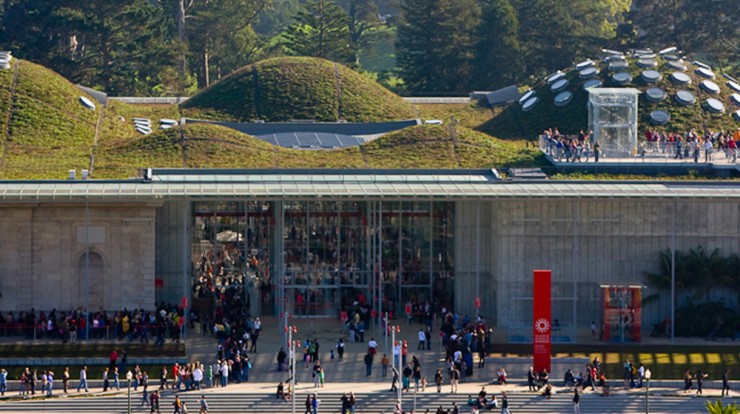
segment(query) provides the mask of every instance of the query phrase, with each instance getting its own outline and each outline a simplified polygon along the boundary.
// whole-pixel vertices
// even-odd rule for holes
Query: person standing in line
[[[723,373],[722,380],[722,392],[721,396],[724,397],[729,397],[729,393],[730,389],[729,384],[729,371],[730,370],[726,369]]]
[[[68,392],[68,385],[70,377],[69,367],[65,367],[64,371],[62,375],[63,389],[63,391],[66,395]]]
[[[577,386],[575,388],[574,395],[572,400],[573,402],[573,406],[574,414],[580,414],[580,408],[579,406],[580,398]]]
[[[206,400],[204,395],[201,395],[201,400],[200,398],[199,403],[200,409],[199,414],[208,414],[208,405],[207,400]]]
[[[88,368],[84,365],[80,371],[80,379],[79,384],[77,388],[77,392],[80,392],[80,389],[84,387],[85,391],[85,392],[89,392],[87,384],[87,374],[86,369]]]

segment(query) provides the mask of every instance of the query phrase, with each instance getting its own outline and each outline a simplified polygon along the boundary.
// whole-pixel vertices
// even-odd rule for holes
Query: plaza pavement
[[[302,411],[302,396],[318,391],[320,395],[332,395],[351,391],[358,395],[382,397],[383,405],[391,404],[395,396],[389,392],[390,377],[381,377],[380,358],[384,352],[391,356],[392,352],[385,350],[385,337],[371,329],[366,333],[364,343],[346,343],[345,360],[331,359],[330,353],[340,336],[346,338],[342,324],[335,320],[317,319],[296,319],[289,322],[299,330],[293,337],[300,340],[308,338],[319,340],[321,362],[326,372],[326,385],[318,389],[314,387],[310,366],[299,360],[297,364],[297,410]],[[273,394],[278,382],[287,380],[289,374],[277,371],[276,354],[283,341],[283,331],[277,318],[263,318],[263,329],[260,336],[257,353],[249,353],[252,366],[249,383],[231,384],[225,388],[210,388],[201,392],[208,398],[230,398],[237,395]],[[485,368],[475,370],[474,375],[459,386],[458,397],[454,397],[464,412],[470,412],[465,403],[468,394],[476,395],[483,385],[490,394],[500,395],[505,391],[522,405],[511,412],[542,412],[542,407],[535,407],[530,411],[525,407],[535,393],[528,393],[525,378],[530,363],[529,358],[489,358]],[[653,381],[650,390],[651,397],[663,403],[656,406],[669,412],[700,412],[705,400],[720,398],[719,382],[706,381],[703,398],[697,398],[693,389],[691,394],[683,394],[679,379]],[[421,400],[436,393],[433,381],[435,369],[444,368],[442,349],[436,336],[431,350],[416,350],[419,324],[408,325],[403,321],[399,338],[407,340],[409,345],[408,361],[414,354],[420,359],[423,374],[431,385],[417,397]],[[643,412],[641,402],[645,393],[644,389],[624,389],[619,381],[612,380],[611,392],[616,399],[592,400],[601,392],[584,391],[582,412],[600,412],[584,410],[590,398],[597,408],[602,404],[625,404],[618,412]],[[187,333],[186,346],[189,361],[213,363],[216,357],[217,342],[213,337],[194,330]],[[552,377],[557,400],[569,407],[570,392],[560,386],[563,373],[568,367],[579,373],[587,360],[583,358],[554,359]],[[60,404],[36,407],[32,404],[26,406],[10,405],[0,401],[0,412],[16,412],[41,411],[46,413],[67,412],[77,404],[73,398],[58,398]],[[379,345],[379,354],[375,359],[372,376],[366,376],[363,358],[367,349],[366,343],[374,335]],[[502,386],[490,384],[500,366],[504,366],[509,373],[510,383]],[[125,391],[101,393],[97,389],[87,395],[106,401],[105,398],[125,398]],[[167,397],[175,398],[167,393],[162,405],[163,413],[171,409]],[[191,398],[190,411],[194,411],[194,392],[184,394]],[[375,412],[392,412],[391,407],[379,407]],[[449,393],[450,387],[445,378],[443,393]],[[413,394],[406,393],[404,408]],[[737,391],[731,391],[732,400],[737,401]],[[112,346],[121,347],[121,342],[111,341]],[[152,375],[151,385],[158,384],[157,379]],[[614,412],[602,405],[602,412]],[[303,353],[301,348],[298,352],[299,359]],[[72,384],[76,386],[74,373]],[[650,412],[663,412],[654,409]]]

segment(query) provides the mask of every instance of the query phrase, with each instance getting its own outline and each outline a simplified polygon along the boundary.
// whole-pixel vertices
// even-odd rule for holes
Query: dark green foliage
[[[480,19],[480,12],[477,2],[473,0],[405,0],[401,3],[402,17],[398,27],[396,48],[397,54],[398,70],[405,83],[407,90],[412,93],[431,94],[467,93],[469,80],[472,72],[471,67],[475,40],[474,31]]]
[[[482,4],[481,22],[478,27],[473,74],[470,85],[475,89],[492,90],[515,83],[521,73],[521,52],[519,40],[519,22],[516,11],[509,0],[484,0]]]
[[[285,39],[285,45],[291,55],[318,57],[349,65],[356,63],[355,50],[350,33],[349,27],[351,19],[343,9],[330,0],[309,0],[295,18],[295,22],[290,26],[284,35]]]
[[[691,54],[705,54],[720,65],[736,63],[740,54],[740,27],[737,23],[740,18],[740,7],[735,0],[635,0],[629,19],[633,26],[639,28],[643,35],[632,39],[638,47],[658,47],[674,45]]]

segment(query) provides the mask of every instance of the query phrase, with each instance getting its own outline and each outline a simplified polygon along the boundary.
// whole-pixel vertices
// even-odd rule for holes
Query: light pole
[[[295,368],[296,354],[296,348],[298,341],[293,342],[293,333],[297,333],[297,329],[296,326],[287,326],[287,324],[284,328],[288,336],[289,352],[289,361],[291,376],[290,383],[292,391],[291,399],[292,409],[292,414],[295,414],[296,410],[295,402],[297,397],[296,382],[296,372]]]
[[[649,382],[651,378],[651,371],[647,368],[644,373],[644,377],[646,386],[646,414],[649,414]]]
[[[391,332],[392,337],[391,342],[395,348],[393,353],[394,357],[393,367],[397,369],[399,379],[399,383],[397,389],[397,399],[402,407],[402,376],[401,361],[402,347],[400,341],[397,344],[396,339],[396,333],[400,333],[400,325],[395,325],[393,326],[388,326],[387,330]],[[396,358],[395,349],[396,346],[398,346],[398,354]]]
[[[126,375],[127,383],[127,414],[131,414],[131,381],[133,377],[133,373],[129,370]]]

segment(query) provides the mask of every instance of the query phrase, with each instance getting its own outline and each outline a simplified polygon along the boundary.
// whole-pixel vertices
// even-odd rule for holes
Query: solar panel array
[[[677,47],[668,47],[657,52],[647,49],[624,52],[613,50],[603,49],[601,60],[589,59],[574,64],[572,68],[558,71],[546,77],[545,82],[553,96],[551,104],[557,107],[565,107],[570,104],[576,93],[588,93],[588,88],[599,87],[638,87],[645,103],[654,107],[648,107],[649,118],[653,124],[662,125],[670,123],[670,114],[666,106],[687,107],[701,102],[701,109],[711,115],[726,116],[729,108],[730,116],[740,122],[740,82],[726,75],[721,75],[726,79],[721,79],[707,63],[696,60],[688,61]],[[538,95],[538,90],[533,89],[525,92],[517,102],[523,112],[535,112],[543,97]],[[730,90],[728,94],[725,86]]]
[[[221,125],[255,137],[270,144],[288,148],[301,149],[332,149],[357,146],[375,139],[385,134],[418,124],[416,120],[369,123],[354,123],[342,122],[338,123],[302,122],[270,123],[259,122],[247,123],[237,123],[187,119],[187,123],[207,123]],[[431,120],[429,124],[441,124],[436,120]]]

